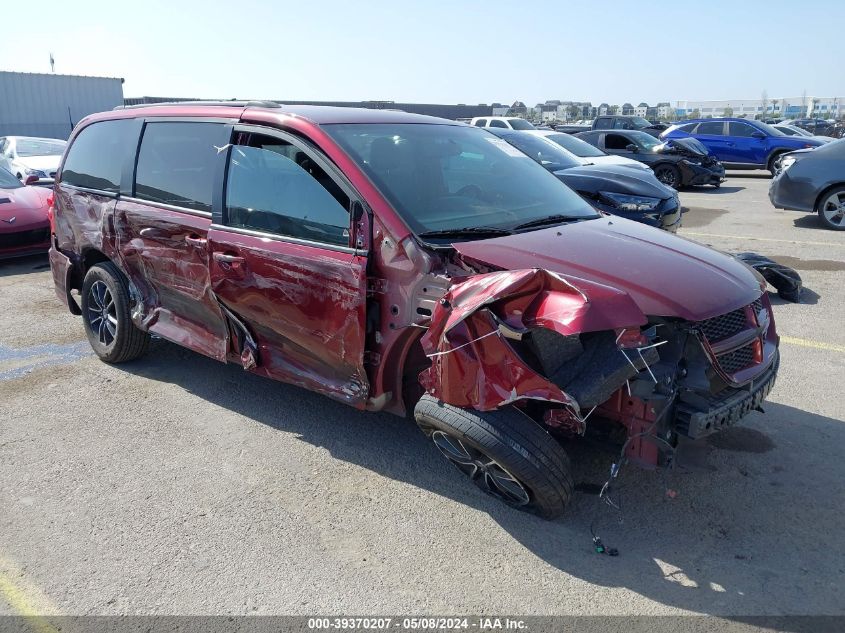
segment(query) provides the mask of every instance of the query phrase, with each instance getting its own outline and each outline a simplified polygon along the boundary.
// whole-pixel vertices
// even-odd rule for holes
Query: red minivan
[[[597,212],[537,163],[486,130],[450,121],[395,111],[309,106],[286,107],[264,102],[198,102],[126,108],[87,117],[75,128],[56,180],[51,262],[58,295],[82,321],[94,351],[106,362],[130,361],[145,352],[151,333],[257,374],[311,389],[360,409],[411,415],[440,451],[480,488],[513,506],[547,517],[559,516],[572,496],[571,466],[559,440],[609,426],[619,429],[627,460],[650,466],[670,464],[678,446],[733,424],[760,404],[774,383],[778,365],[778,339],[762,277],[732,257],[647,226]]]

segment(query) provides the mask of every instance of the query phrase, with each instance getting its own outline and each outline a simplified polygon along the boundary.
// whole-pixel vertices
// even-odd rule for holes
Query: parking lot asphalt
[[[116,367],[99,362],[87,346],[81,321],[62,310],[54,294],[46,256],[0,264],[0,614],[422,614],[495,613],[546,614],[844,614],[845,552],[840,541],[845,500],[845,407],[841,380],[845,374],[845,234],[822,229],[814,216],[772,209],[767,197],[768,174],[731,172],[722,187],[681,191],[681,202],[690,209],[679,234],[729,252],[756,251],[798,269],[806,284],[804,303],[792,305],[773,296],[776,322],[783,338],[780,378],[764,410],[709,442],[706,469],[667,475],[626,467],[620,478],[622,516],[597,501],[593,487],[605,480],[612,456],[580,443],[571,448],[576,483],[584,484],[566,518],[549,523],[506,508],[469,486],[410,422],[385,414],[363,414],[312,393],[250,375],[159,340],[144,359]],[[620,549],[618,558],[595,554],[589,532],[593,521],[605,544]]]

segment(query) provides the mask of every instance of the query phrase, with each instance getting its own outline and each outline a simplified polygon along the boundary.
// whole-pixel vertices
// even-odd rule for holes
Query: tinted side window
[[[194,209],[200,211],[211,212],[215,162],[219,147],[225,145],[225,127],[221,124],[209,123],[155,122],[146,124],[138,158],[135,181],[135,194],[137,198]]]
[[[485,119],[480,119],[476,121],[475,126],[481,127],[485,127],[487,123],[487,120]]]
[[[491,127],[504,128],[508,128],[507,124],[500,120],[491,120],[489,126]]]
[[[715,122],[704,122],[700,123],[696,131],[697,134],[704,135],[723,135],[724,124],[720,120]]]
[[[594,129],[607,129],[611,127],[611,119],[606,117],[600,117],[595,120]]]
[[[623,119],[619,118],[619,119],[614,120],[613,129],[633,129],[632,125],[628,119]]]
[[[226,225],[316,241],[347,246],[349,242],[349,199],[337,183],[313,160],[295,146],[272,137],[254,136],[247,145],[236,145],[231,148],[226,193]]]
[[[134,146],[132,132],[134,127],[132,119],[121,119],[94,123],[86,127],[77,135],[68,152],[61,173],[61,182],[70,185],[115,193],[119,192],[123,162]]]
[[[747,123],[737,122],[729,122],[729,136],[746,137],[751,137],[753,133],[757,131],[757,129]]]
[[[677,128],[679,130],[688,133],[692,133],[693,129],[698,124],[694,123],[690,123],[688,124],[682,125]]]
[[[608,133],[605,138],[605,148],[611,150],[625,150],[628,144],[629,145],[634,143],[626,137],[620,134],[616,134]]]

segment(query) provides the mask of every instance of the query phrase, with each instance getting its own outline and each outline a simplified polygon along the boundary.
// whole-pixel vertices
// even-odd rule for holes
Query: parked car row
[[[681,139],[664,142],[641,130],[615,130],[609,131],[593,131],[578,133],[577,137],[608,153],[626,157],[642,162],[650,167],[659,181],[676,189],[686,186],[699,185],[712,185],[718,188],[725,179],[725,171],[722,165],[704,146],[693,139]]]
[[[697,440],[730,426],[761,405],[775,381],[779,363],[778,338],[763,280],[737,259],[618,215],[677,205],[677,196],[644,168],[584,163],[549,136],[509,128],[489,129],[394,111],[234,102],[150,105],[93,115],[77,124],[56,177],[50,260],[58,298],[78,316],[95,353],[107,363],[124,362],[143,355],[153,334],[262,376],[299,385],[360,409],[412,415],[436,449],[476,486],[513,507],[550,518],[561,515],[573,496],[573,478],[561,439],[582,437],[598,424],[618,428],[629,438],[622,449],[628,461],[650,466],[667,463],[679,442]]]
[[[0,137],[0,167],[10,172],[18,179],[27,184],[52,184],[62,155],[66,146],[66,141],[58,139],[12,136]]]
[[[776,162],[782,154],[795,150],[821,146],[823,142],[809,137],[799,136],[789,136],[770,125],[755,120],[734,118],[714,118],[688,121],[671,126],[660,135],[660,139],[669,140],[687,138],[693,138],[701,142],[728,169],[767,169],[773,174],[777,171]]]

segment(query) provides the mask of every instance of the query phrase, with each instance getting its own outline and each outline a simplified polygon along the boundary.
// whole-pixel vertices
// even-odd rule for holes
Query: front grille
[[[754,360],[754,343],[752,342],[745,346],[724,354],[717,356],[717,360],[722,370],[729,375],[734,373],[751,365]]]
[[[729,313],[699,322],[697,326],[708,341],[712,343],[726,339],[743,331],[747,326],[745,308],[740,308]]]
[[[44,228],[35,230],[12,233],[6,233],[0,234],[0,249],[30,246],[46,243],[49,241],[49,228]]]

